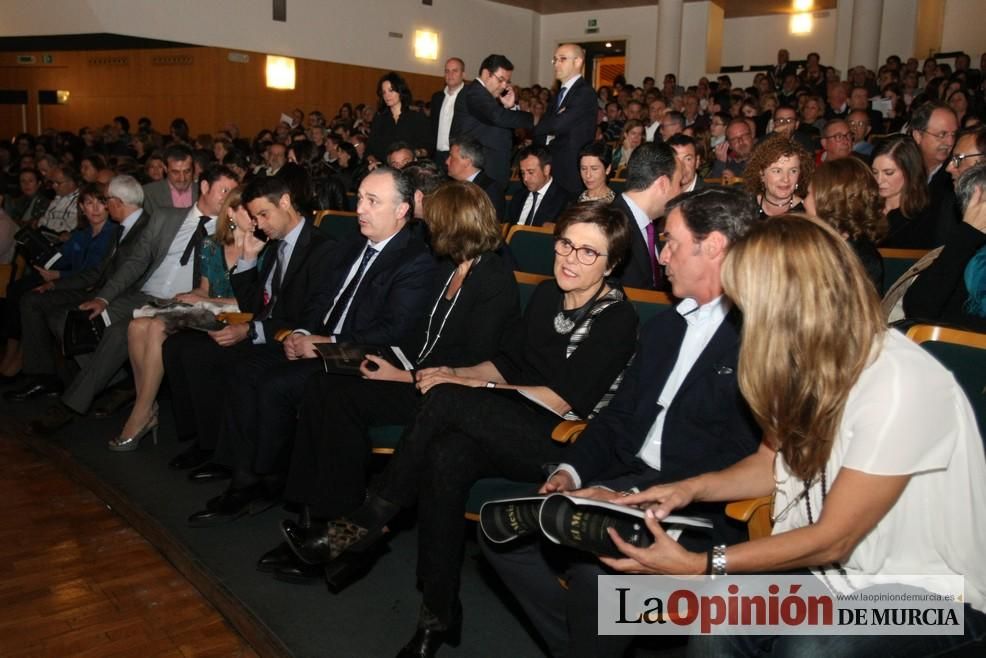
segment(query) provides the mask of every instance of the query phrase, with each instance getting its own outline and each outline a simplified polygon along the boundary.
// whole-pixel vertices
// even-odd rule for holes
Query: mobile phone
[[[258,240],[265,243],[267,242],[269,238],[267,234],[262,230],[259,227],[254,229],[253,236]]]

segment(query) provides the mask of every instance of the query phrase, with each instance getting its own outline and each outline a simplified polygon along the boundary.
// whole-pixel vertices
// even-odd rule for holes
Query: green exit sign
[[[595,19],[588,19],[587,22],[587,28],[596,28],[597,26],[597,20]]]

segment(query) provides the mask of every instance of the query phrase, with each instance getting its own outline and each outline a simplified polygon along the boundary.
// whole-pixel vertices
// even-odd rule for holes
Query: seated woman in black
[[[876,181],[863,161],[852,156],[822,163],[815,171],[803,203],[808,213],[822,220],[835,229],[847,240],[863,264],[869,278],[873,282],[878,293],[883,292],[884,265],[882,257],[876,245],[886,232],[886,221],[882,214],[883,204]]]
[[[520,319],[517,284],[510,266],[496,253],[502,242],[499,222],[489,197],[478,187],[468,182],[447,182],[424,199],[425,210],[434,254],[444,259],[436,278],[434,301],[410,343],[401,349],[417,368],[443,364],[458,368],[488,359],[499,351],[504,336]],[[284,498],[304,505],[303,525],[314,519],[324,521],[349,513],[366,499],[366,472],[372,450],[366,432],[370,426],[411,424],[422,397],[414,386],[413,371],[401,370],[372,355],[364,369],[362,379],[348,375],[318,374],[308,381],[302,405]],[[262,557],[257,567],[290,579],[310,575],[284,543]]]
[[[884,212],[889,230],[879,246],[889,248],[912,249],[930,249],[936,247],[936,209],[929,205],[927,173],[920,151],[914,141],[907,135],[895,135],[878,144],[873,153],[872,171],[878,183],[880,194],[884,201]]]
[[[424,599],[416,633],[400,655],[433,655],[442,642],[455,638],[462,617],[458,593],[463,548],[462,520],[470,487],[480,479],[493,476],[532,482],[543,476],[542,464],[559,461],[564,446],[550,440],[551,431],[560,419],[587,419],[606,404],[633,352],[638,318],[619,288],[611,288],[605,279],[627,254],[630,228],[625,214],[600,203],[572,205],[558,220],[555,227],[555,281],[544,281],[533,293],[518,340],[490,360],[468,367],[429,368],[418,372],[417,386],[426,396],[411,428],[406,431],[396,453],[360,508],[322,528],[305,530],[291,523],[283,524],[284,534],[299,557],[311,564],[326,563],[326,574],[330,581],[371,554],[385,534],[385,526],[400,510],[418,504],[418,579],[423,583]]]

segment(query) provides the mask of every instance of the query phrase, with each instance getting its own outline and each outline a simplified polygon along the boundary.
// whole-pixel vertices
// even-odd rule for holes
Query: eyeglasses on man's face
[[[957,132],[955,131],[941,131],[937,133],[919,129],[919,131],[934,138],[939,141],[945,141],[949,139],[955,139]]]
[[[824,139],[829,139],[839,141],[851,141],[851,133],[836,133],[834,134],[825,136]]]
[[[954,167],[959,167],[964,160],[968,158],[975,157],[979,157],[986,156],[986,153],[978,152],[974,153],[962,154],[957,154],[953,155],[950,159],[951,163]]]
[[[555,253],[566,258],[574,251],[576,255],[577,260],[584,265],[593,265],[600,256],[607,256],[607,254],[599,252],[591,247],[575,247],[571,241],[566,238],[560,237],[555,240],[554,249]]]

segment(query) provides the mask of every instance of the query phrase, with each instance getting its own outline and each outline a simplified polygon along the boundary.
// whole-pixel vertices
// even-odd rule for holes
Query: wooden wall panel
[[[230,121],[239,124],[242,136],[251,137],[263,128],[273,128],[282,112],[288,113],[297,106],[307,112],[318,109],[331,119],[342,103],[376,102],[375,89],[377,80],[386,70],[305,59],[296,60],[296,90],[286,91],[265,88],[265,54],[250,52],[248,63],[229,62],[227,49],[190,47],[169,49],[98,51],[69,51],[53,53],[53,63],[41,63],[41,53],[0,53],[0,89],[25,89],[29,91],[28,130],[37,133],[37,90],[69,90],[71,99],[67,105],[42,106],[42,127],[75,132],[84,125],[99,128],[121,114],[129,118],[134,129],[139,117],[148,115],[157,131],[165,133],[172,119],[181,116],[189,123],[193,135],[216,132]],[[427,99],[445,83],[440,77],[417,74],[404,74],[416,98]],[[20,108],[0,106],[0,136],[10,136],[21,130]],[[17,64],[16,55],[35,54],[38,64]]]

